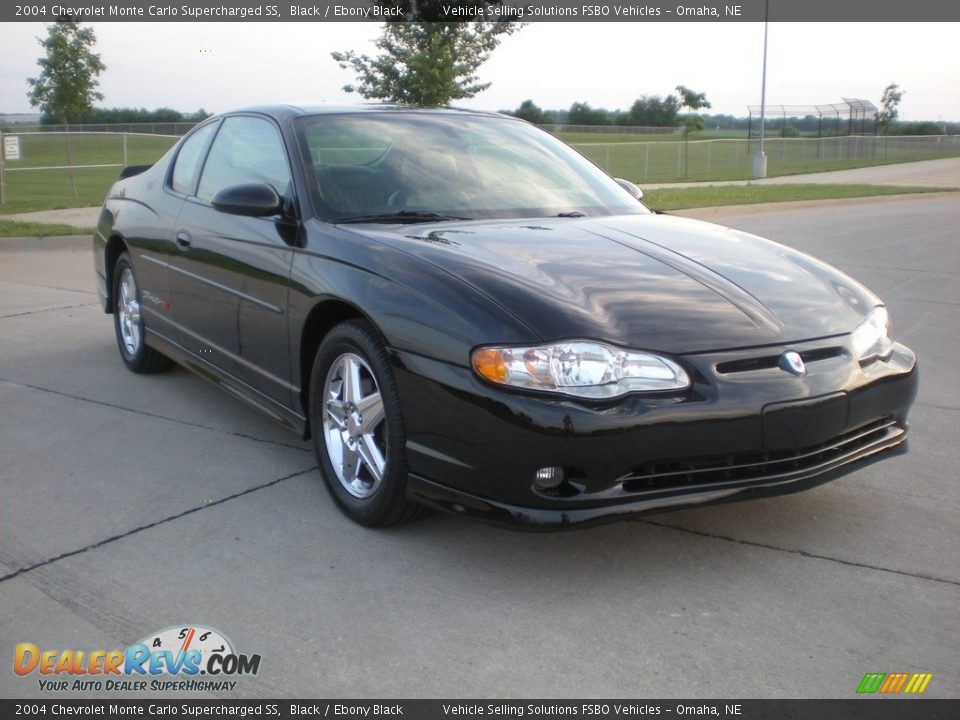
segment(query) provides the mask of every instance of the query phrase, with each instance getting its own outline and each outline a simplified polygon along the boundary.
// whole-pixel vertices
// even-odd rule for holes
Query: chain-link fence
[[[123,166],[155,163],[177,140],[182,124],[167,124],[173,132],[163,134],[128,132],[73,132],[57,131],[0,133],[0,202],[5,213],[57,207],[58,203],[98,205]],[[758,140],[718,139],[712,140],[581,143],[573,146],[617,178],[621,177],[640,183],[749,179],[752,175],[752,157],[759,145]],[[768,138],[765,142],[769,175],[811,172],[891,162],[960,156],[960,136],[870,136],[811,138]],[[7,140],[16,145],[16,153],[8,153]],[[164,123],[148,124],[162,129]]]
[[[758,140],[719,139],[709,140],[603,143],[581,143],[573,146],[612,175],[640,183],[661,182],[748,179],[752,177],[752,157],[759,147]],[[765,141],[765,152],[768,158],[768,174],[777,175],[824,171],[848,167],[955,156],[960,156],[960,136],[953,135],[935,136],[856,136],[821,138],[770,138]]]
[[[78,133],[95,132],[128,133],[166,135],[183,135],[197,124],[193,122],[135,122],[132,123],[74,124],[65,125],[61,124],[0,124],[0,133],[9,134],[38,133]]]
[[[626,126],[592,125],[550,124],[542,124],[537,126],[552,133],[581,133],[627,135],[648,135],[673,134],[679,131],[678,126]]]
[[[122,167],[132,165],[153,164],[180,138],[176,135],[124,133],[71,132],[18,132],[14,134],[0,133],[0,200],[6,212],[45,208],[60,199],[99,205],[111,183],[116,180]]]

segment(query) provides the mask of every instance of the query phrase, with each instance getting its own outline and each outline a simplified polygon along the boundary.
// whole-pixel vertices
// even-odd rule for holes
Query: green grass
[[[67,165],[67,139],[57,132],[20,136],[21,156],[20,161],[6,161],[4,177],[5,203],[0,208],[0,214],[78,207],[100,206],[112,183],[118,178],[124,158],[122,137],[118,135],[71,135],[71,152],[74,164],[101,165],[113,165],[105,168],[78,168],[73,171],[78,193],[74,196],[68,170],[24,170],[30,168]],[[153,164],[175,143],[176,138],[157,136],[127,135],[127,165]]]
[[[95,229],[77,227],[60,224],[44,224],[29,222],[19,222],[0,219],[0,238],[17,237],[41,237],[71,235],[92,235]]]
[[[904,187],[883,186],[864,184],[828,184],[766,185],[753,185],[712,186],[691,188],[671,188],[655,189],[645,192],[643,201],[649,207],[659,210],[672,210],[693,208],[809,200],[822,200],[951,191],[956,188]]]
[[[44,171],[13,173],[5,175],[5,188],[6,202],[0,209],[0,214],[7,214],[66,208],[100,206],[113,182],[119,177],[119,168],[81,168],[73,171],[77,186],[77,196],[73,195],[67,171]]]

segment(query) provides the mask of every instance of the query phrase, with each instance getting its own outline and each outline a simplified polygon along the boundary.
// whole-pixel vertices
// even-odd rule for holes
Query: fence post
[[[5,153],[3,141],[3,133],[0,131],[0,206],[5,205],[5,194],[4,171],[4,157]]]
[[[122,162],[124,169],[129,165],[128,160],[128,133],[122,133],[122,143],[123,147],[122,156]]]

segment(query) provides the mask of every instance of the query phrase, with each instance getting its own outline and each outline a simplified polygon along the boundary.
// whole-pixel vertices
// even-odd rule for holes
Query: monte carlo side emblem
[[[804,376],[806,373],[806,367],[799,353],[792,351],[788,351],[781,355],[778,364],[780,368],[788,372],[797,376]]]

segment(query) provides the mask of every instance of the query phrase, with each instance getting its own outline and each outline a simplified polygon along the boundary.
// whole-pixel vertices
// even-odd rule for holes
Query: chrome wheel
[[[365,360],[357,354],[345,353],[336,358],[328,371],[323,390],[323,428],[327,455],[339,482],[354,498],[365,499],[371,497],[379,488],[384,477],[387,453],[386,436],[386,420],[383,401],[377,379]]]
[[[142,340],[141,311],[140,304],[137,298],[137,287],[132,271],[129,267],[124,267],[118,285],[117,311],[121,338],[127,352],[131,356],[136,355],[141,346]]]

